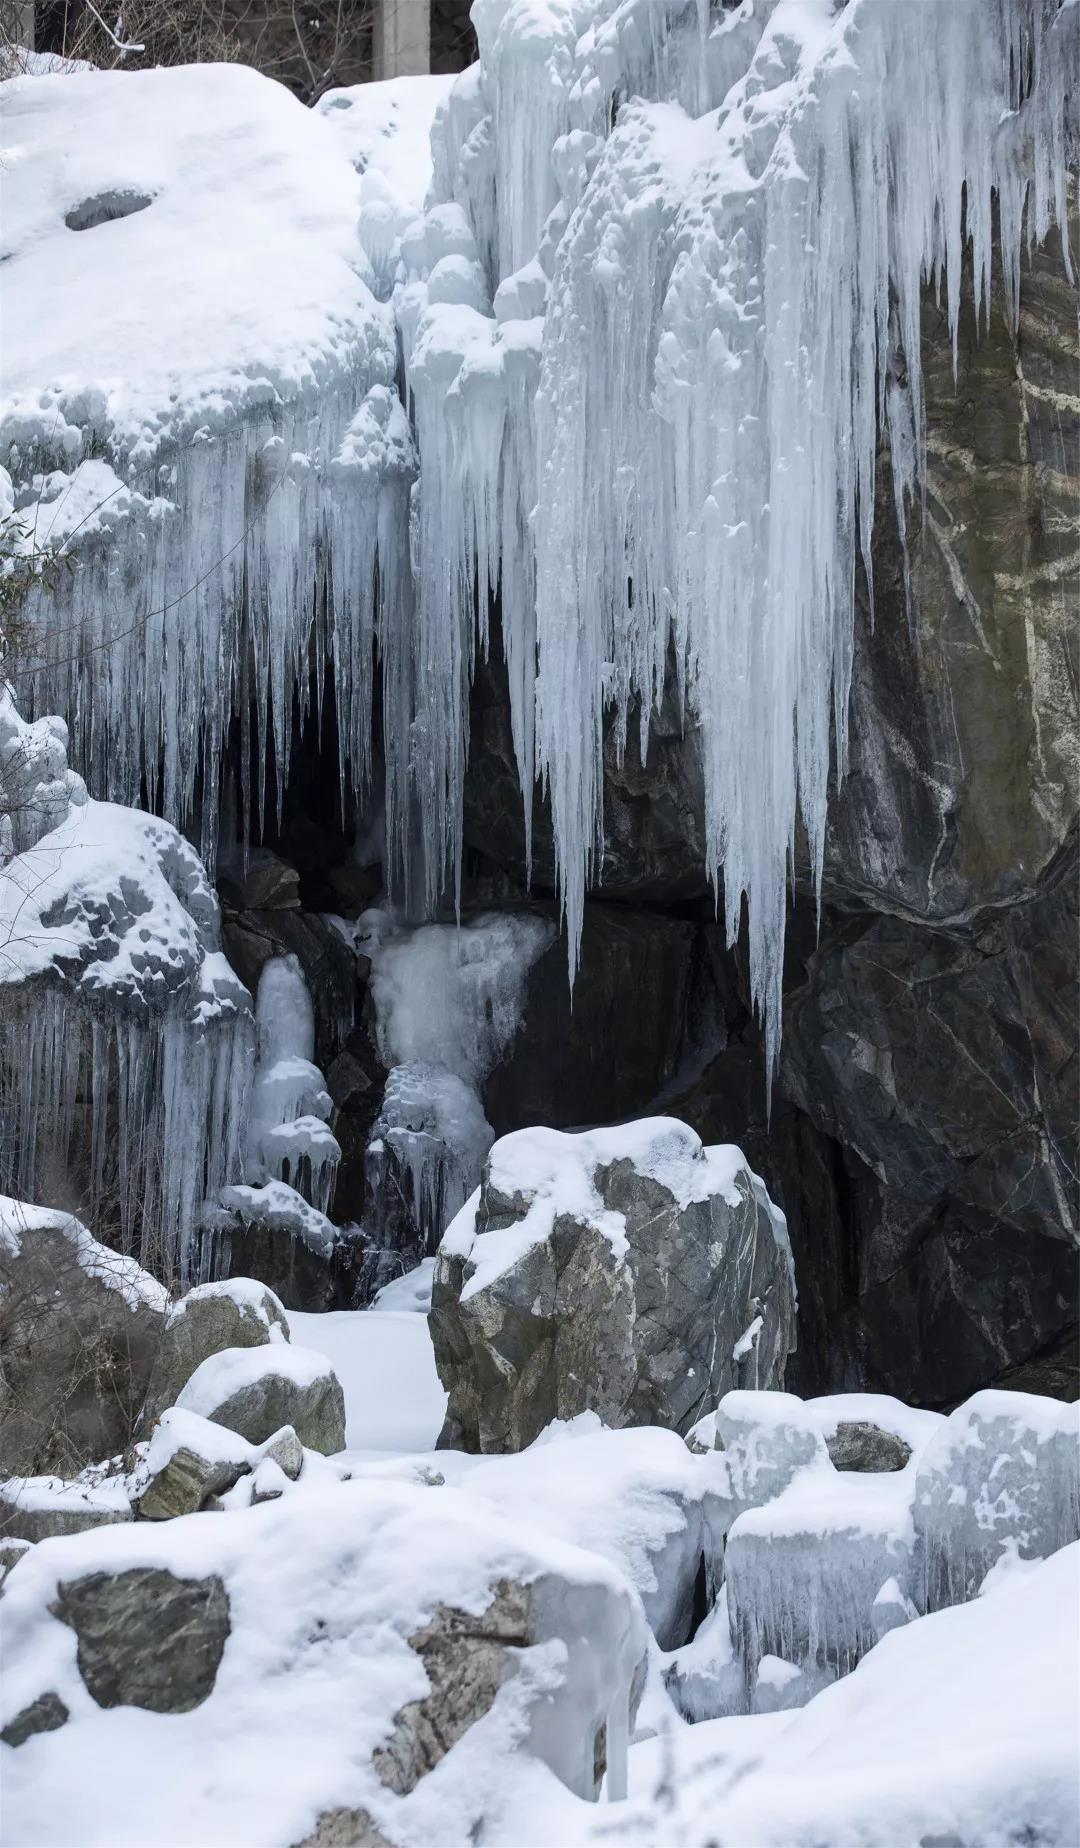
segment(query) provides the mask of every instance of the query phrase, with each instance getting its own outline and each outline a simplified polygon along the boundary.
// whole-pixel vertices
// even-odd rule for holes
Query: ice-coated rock
[[[762,1658],[774,1656],[807,1671],[806,1697],[816,1689],[815,1670],[831,1676],[848,1673],[877,1639],[873,1610],[880,1588],[890,1576],[910,1595],[917,1581],[917,1550],[910,1504],[915,1483],[910,1472],[850,1478],[841,1488],[818,1466],[802,1469],[777,1498],[739,1514],[727,1534],[725,1572],[733,1637],[750,1687],[754,1688]]]
[[[914,1515],[924,1549],[923,1609],[932,1610],[971,1599],[998,1558],[1013,1547],[1022,1559],[1041,1559],[1080,1536],[1080,1407],[1027,1393],[990,1390],[978,1393],[954,1411],[917,1461]]]
[[[169,1310],[155,1362],[144,1415],[144,1423],[174,1403],[196,1369],[209,1357],[228,1348],[255,1347],[289,1339],[288,1321],[278,1297],[263,1284],[247,1278],[232,1278],[225,1281],[196,1286]]]
[[[196,1412],[259,1446],[288,1424],[306,1447],[330,1455],[345,1447],[344,1397],[341,1386],[326,1357],[309,1350],[273,1343],[263,1347],[226,1349],[203,1362],[186,1384],[177,1401],[179,1409]]]
[[[0,1477],[56,1472],[70,1478],[86,1465],[119,1453],[130,1443],[163,1340],[170,1299],[161,1285],[135,1262],[100,1243],[72,1215],[0,1197],[0,1295],[3,1336],[3,1385],[0,1389]]]
[[[430,1323],[440,1375],[450,1397],[441,1443],[478,1451],[519,1450],[552,1421],[594,1410],[608,1426],[655,1423],[684,1432],[729,1386],[780,1386],[787,1354],[794,1345],[794,1281],[784,1221],[734,1147],[705,1149],[691,1129],[671,1119],[659,1118],[577,1135],[541,1130],[518,1131],[493,1145],[479,1189],[449,1228],[438,1251]]]

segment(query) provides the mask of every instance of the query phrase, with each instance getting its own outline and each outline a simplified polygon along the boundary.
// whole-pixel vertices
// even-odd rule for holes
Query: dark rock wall
[[[725,954],[701,873],[700,773],[694,736],[683,737],[673,704],[660,715],[645,762],[607,760],[604,880],[587,910],[583,962],[571,1011],[558,984],[559,946],[532,974],[527,1015],[510,1059],[488,1082],[487,1111],[499,1129],[536,1119],[566,1126],[668,1107],[710,1140],[738,1140],[788,1214],[800,1281],[800,1346],[788,1382],[805,1392],[864,1386],[943,1406],[990,1382],[1077,1396],[1077,608],[1078,412],[1075,301],[1055,238],[1025,268],[1018,328],[1009,331],[999,292],[981,335],[969,304],[961,315],[956,378],[945,312],[928,299],[924,317],[928,476],[924,502],[908,510],[909,595],[886,455],[879,471],[871,598],[860,581],[848,775],[831,806],[820,938],[805,879],[791,919],[781,1066],[768,1115],[761,1052],[740,952]],[[524,879],[521,809],[499,665],[489,665],[475,687],[465,831],[479,862]],[[534,892],[554,887],[550,818],[535,801]]]

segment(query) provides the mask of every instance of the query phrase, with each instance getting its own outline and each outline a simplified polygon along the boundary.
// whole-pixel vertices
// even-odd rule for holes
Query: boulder
[[[78,1670],[88,1691],[100,1707],[134,1706],[160,1713],[185,1713],[200,1705],[211,1693],[230,1629],[228,1597],[221,1577],[184,1578],[159,1568],[136,1568],[116,1573],[100,1572],[60,1585],[53,1613],[76,1632]]]
[[[154,1432],[138,1480],[138,1516],[144,1520],[165,1520],[200,1511],[212,1497],[220,1496],[254,1468],[259,1454],[243,1437],[191,1411],[173,1407],[165,1412]]]
[[[900,1436],[883,1430],[869,1421],[841,1421],[826,1442],[829,1458],[836,1470],[859,1472],[892,1472],[903,1469],[911,1459],[912,1447]]]
[[[330,1455],[345,1448],[344,1394],[329,1362],[320,1353],[276,1343],[260,1348],[228,1349],[205,1360],[184,1387],[177,1404],[180,1409],[193,1412],[244,1437],[251,1444],[261,1445],[289,1424],[303,1446]]]
[[[71,1478],[87,1464],[120,1453],[131,1440],[163,1340],[169,1306],[168,1292],[136,1263],[95,1240],[81,1223],[69,1214],[0,1198],[0,1345],[3,1351],[3,1379],[0,1388],[0,1478],[54,1472]]]
[[[144,1423],[175,1403],[188,1380],[205,1359],[228,1348],[256,1347],[289,1339],[289,1326],[280,1300],[266,1285],[249,1278],[234,1277],[228,1280],[196,1286],[169,1310],[153,1371],[144,1416]]]
[[[437,1257],[430,1322],[437,1366],[450,1398],[440,1444],[475,1451],[519,1451],[552,1421],[592,1410],[609,1426],[657,1424],[684,1432],[731,1385],[778,1386],[794,1339],[794,1282],[784,1223],[735,1148],[704,1149],[693,1131],[669,1118],[576,1135],[540,1130],[518,1132],[493,1145],[480,1188],[447,1231]]]

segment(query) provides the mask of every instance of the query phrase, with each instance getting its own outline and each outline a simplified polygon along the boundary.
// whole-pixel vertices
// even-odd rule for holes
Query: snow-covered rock
[[[126,1479],[118,1467],[112,1475],[105,1466],[90,1466],[78,1476],[67,1479],[52,1475],[16,1476],[0,1483],[0,1520],[5,1536],[32,1543],[49,1538],[76,1534],[110,1524],[130,1521],[135,1517]]]
[[[240,1277],[195,1287],[170,1308],[157,1352],[144,1413],[144,1425],[165,1408],[174,1405],[183,1387],[204,1360],[225,1349],[255,1347],[289,1339],[288,1323],[279,1299],[266,1286],[252,1279]]]
[[[120,1453],[131,1440],[164,1339],[169,1299],[164,1287],[134,1261],[99,1243],[74,1216],[0,1196],[0,1325],[3,1337],[3,1382],[0,1391],[0,1476],[39,1475],[46,1469],[72,1479],[83,1466]]]
[[[262,1444],[286,1425],[291,1425],[304,1445],[325,1455],[340,1451],[345,1446],[345,1414],[342,1388],[329,1362],[315,1351],[272,1342],[265,1346],[227,1349],[209,1357],[195,1370],[178,1397],[177,1408],[195,1413],[242,1436],[252,1444]]]
[[[488,1158],[481,1187],[450,1226],[438,1251],[430,1321],[437,1363],[450,1398],[442,1442],[482,1451],[520,1449],[552,1421],[595,1410],[606,1424],[657,1423],[685,1432],[705,1407],[738,1382],[779,1386],[794,1337],[794,1279],[785,1223],[735,1147],[703,1148],[695,1133],[673,1119],[659,1118],[576,1135],[529,1129],[499,1139]]]
[[[646,1635],[639,1604],[620,1574],[596,1555],[526,1531],[453,1490],[354,1481],[271,1502],[246,1512],[129,1527],[32,1550],[11,1574],[3,1595],[6,1635],[3,1720],[9,1724],[47,1698],[65,1708],[64,1722],[13,1754],[5,1775],[5,1827],[13,1842],[52,1836],[118,1848],[151,1838],[165,1813],[176,1845],[235,1837],[287,1848],[309,1836],[327,1810],[364,1810],[393,1841],[463,1843],[479,1831],[516,1766],[540,1760],[582,1798],[592,1798],[605,1755],[614,1788],[624,1774],[629,1702]],[[148,1725],[139,1705],[175,1713],[169,1725]],[[197,1622],[182,1624],[180,1606],[201,1599]],[[159,1582],[170,1596],[158,1604],[149,1595]],[[87,1613],[98,1627],[91,1657]]]

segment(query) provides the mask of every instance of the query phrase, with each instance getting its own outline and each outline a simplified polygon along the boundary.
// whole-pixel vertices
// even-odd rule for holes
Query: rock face
[[[735,1149],[705,1150],[685,1125],[663,1118],[573,1137],[553,1132],[521,1132],[496,1142],[485,1168],[481,1188],[447,1232],[437,1258],[430,1322],[439,1374],[450,1395],[441,1444],[477,1451],[519,1451],[551,1421],[594,1410],[608,1425],[657,1424],[685,1432],[718,1395],[734,1384],[779,1386],[794,1337],[793,1275],[783,1221]]]
[[[211,1692],[229,1631],[229,1603],[222,1580],[214,1575],[201,1579],[183,1579],[164,1569],[138,1568],[114,1574],[97,1573],[60,1586],[54,1613],[75,1630],[78,1640],[78,1668],[86,1687],[100,1707],[131,1705],[161,1713],[186,1713],[202,1703]]]

